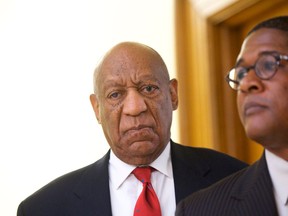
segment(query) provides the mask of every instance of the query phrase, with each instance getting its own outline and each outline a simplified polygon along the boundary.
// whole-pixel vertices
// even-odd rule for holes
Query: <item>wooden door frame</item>
[[[221,150],[224,142],[226,147],[222,150],[250,163],[253,162],[259,158],[263,151],[262,146],[256,144],[247,138],[242,125],[239,119],[236,104],[236,92],[233,92],[228,86],[223,79],[227,73],[234,65],[243,40],[247,32],[257,23],[263,20],[276,15],[283,15],[282,4],[288,5],[284,0],[268,1],[248,1],[239,1],[233,4],[213,15],[207,18],[207,26],[209,30],[209,38],[213,38],[210,42],[211,51],[209,56],[211,64],[211,76],[214,84],[213,89],[214,98],[219,98],[213,102],[215,108],[213,115],[219,118],[214,118],[213,127],[214,133],[218,134],[218,143],[214,143]]]
[[[259,22],[263,19],[263,14],[267,17],[272,9],[279,11],[279,14],[283,13],[281,5],[284,4],[288,5],[287,0],[240,0],[208,16],[204,16],[194,8],[191,0],[175,0],[176,26],[176,54],[177,76],[179,83],[179,107],[180,142],[187,145],[213,148],[231,155],[250,163],[258,159],[263,150],[259,145],[251,145],[251,141],[247,139],[244,131],[239,119],[236,104],[236,93],[231,90],[225,82],[224,78],[227,73],[233,66],[243,40],[244,36],[243,32],[252,27],[248,25]],[[271,16],[275,16],[275,12],[271,12]]]

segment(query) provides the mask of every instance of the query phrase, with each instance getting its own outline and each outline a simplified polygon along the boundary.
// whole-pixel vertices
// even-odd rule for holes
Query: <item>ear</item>
[[[173,110],[176,110],[178,107],[178,81],[175,79],[171,79],[169,83],[169,86],[171,98]]]
[[[99,106],[98,100],[95,94],[91,94],[90,97],[90,101],[95,114],[97,120],[99,124],[101,124],[101,120]]]

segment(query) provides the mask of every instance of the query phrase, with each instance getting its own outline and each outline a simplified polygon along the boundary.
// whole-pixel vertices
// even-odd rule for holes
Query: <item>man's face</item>
[[[241,80],[237,97],[238,110],[241,121],[249,138],[250,138],[261,144],[268,149],[281,152],[283,149],[288,147],[288,62],[281,59],[279,67],[275,75],[270,80],[262,80],[258,77],[256,75],[254,70],[252,70]],[[260,55],[266,52],[275,52],[284,55],[288,55],[288,35],[286,32],[274,29],[263,28],[251,34],[244,42],[240,53],[238,57],[238,64],[241,66],[248,67],[254,65]]]
[[[177,80],[169,80],[166,69],[156,54],[149,49],[140,46],[128,46],[115,49],[106,57],[101,67],[101,71],[97,80],[98,92],[98,97],[91,95],[91,101],[98,120],[101,124],[106,138],[115,155],[123,161],[127,163],[137,165],[144,164],[148,164],[155,160],[164,149],[170,138],[170,129],[172,118],[172,111],[176,109],[178,104],[177,93]]]

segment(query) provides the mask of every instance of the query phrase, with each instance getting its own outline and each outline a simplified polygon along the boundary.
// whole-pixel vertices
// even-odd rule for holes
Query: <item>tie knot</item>
[[[148,166],[146,167],[138,167],[134,169],[132,173],[134,174],[137,179],[143,183],[150,183],[150,181],[151,173],[153,168],[152,168]]]

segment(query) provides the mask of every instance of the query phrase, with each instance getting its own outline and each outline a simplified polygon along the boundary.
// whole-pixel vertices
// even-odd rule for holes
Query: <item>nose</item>
[[[127,94],[124,101],[123,108],[123,113],[127,115],[133,116],[137,116],[146,111],[147,109],[147,107],[145,99],[143,95],[136,90],[138,89],[130,89],[127,93]]]
[[[248,93],[258,92],[262,91],[264,87],[263,84],[262,80],[256,75],[255,71],[249,71],[244,78],[240,81],[239,86],[239,91],[247,93],[250,92]],[[255,69],[250,69],[253,70]]]

